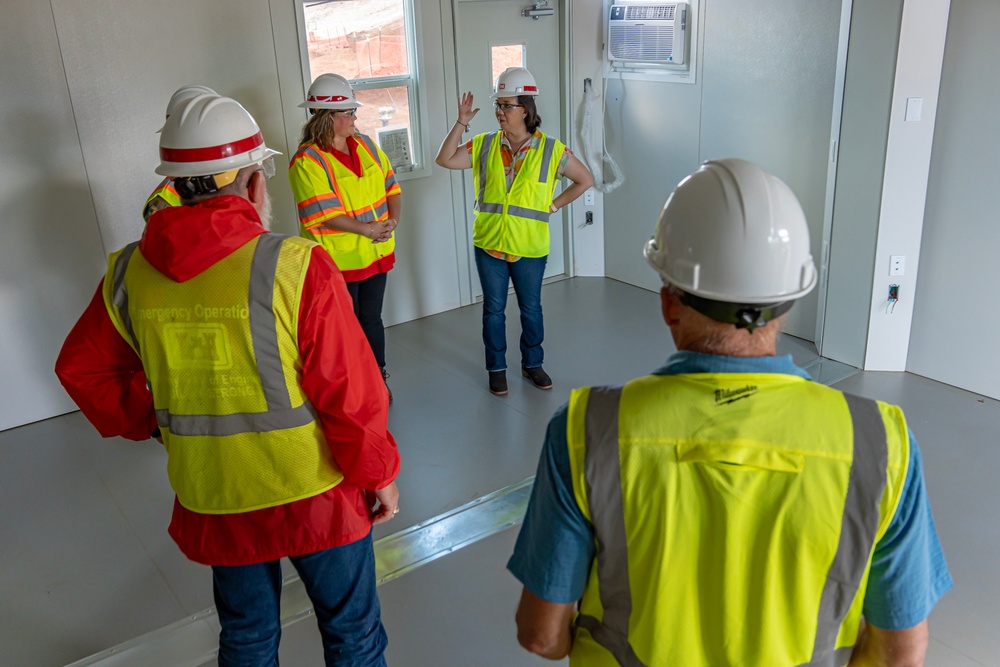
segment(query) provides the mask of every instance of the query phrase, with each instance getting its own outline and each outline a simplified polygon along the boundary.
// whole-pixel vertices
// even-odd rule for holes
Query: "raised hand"
[[[470,92],[464,92],[460,100],[458,110],[459,122],[464,125],[468,125],[480,109],[478,108],[473,108],[474,100],[474,95]]]

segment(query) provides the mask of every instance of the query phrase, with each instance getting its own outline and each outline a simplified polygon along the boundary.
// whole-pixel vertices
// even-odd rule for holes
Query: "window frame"
[[[422,63],[422,50],[418,36],[418,28],[413,0],[400,0],[403,6],[407,58],[410,65],[408,75],[348,79],[355,91],[361,91],[403,87],[407,88],[412,167],[405,171],[395,170],[397,180],[404,181],[431,175],[431,165],[427,155],[427,129],[424,97],[421,93],[423,80]],[[305,15],[305,6],[334,3],[340,0],[294,0],[303,86],[302,100],[306,99],[308,91],[314,77],[310,69],[308,34]],[[303,109],[303,126],[308,119],[308,109]],[[377,142],[377,136],[371,136],[372,140]]]

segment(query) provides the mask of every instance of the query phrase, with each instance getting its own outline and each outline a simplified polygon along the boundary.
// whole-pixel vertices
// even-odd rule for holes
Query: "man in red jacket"
[[[55,369],[66,390],[103,436],[161,440],[168,452],[168,474],[176,496],[169,532],[188,559],[212,566],[215,598],[221,624],[219,665],[277,664],[282,557],[291,558],[315,607],[327,665],[384,666],[385,635],[376,590],[371,527],[397,514],[399,454],[387,426],[388,401],[381,375],[358,323],[342,275],[322,247],[304,239],[268,233],[270,202],[264,181],[273,173],[272,157],[252,116],[233,99],[206,94],[193,98],[169,118],[161,133],[159,174],[173,178],[183,205],[152,214],[141,240],[113,253],[101,287],[64,344]]]

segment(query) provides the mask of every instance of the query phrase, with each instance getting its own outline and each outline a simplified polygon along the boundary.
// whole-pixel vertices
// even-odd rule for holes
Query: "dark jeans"
[[[375,567],[371,535],[354,543],[290,559],[297,571],[313,604],[321,634],[326,665],[341,667],[385,667],[383,655],[388,640],[380,619],[380,607],[376,592]],[[243,566],[213,566],[214,592],[221,627],[218,667],[270,667],[278,665],[278,648],[281,632],[279,604],[282,580],[279,560]]]
[[[379,367],[384,368],[386,364],[385,357],[385,340],[382,310],[387,278],[387,273],[379,273],[360,281],[346,283],[349,292],[354,304],[354,310],[369,343]]]
[[[475,258],[483,294],[483,339],[485,347],[486,370],[491,371],[506,370],[506,334],[505,313],[509,283],[513,284],[519,308],[522,332],[520,338],[521,365],[524,369],[542,366],[544,354],[542,347],[544,332],[540,293],[547,257],[533,258],[524,257],[515,262],[509,262],[491,256],[478,246],[475,250]]]

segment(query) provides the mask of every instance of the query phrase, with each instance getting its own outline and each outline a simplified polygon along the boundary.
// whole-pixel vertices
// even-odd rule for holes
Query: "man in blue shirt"
[[[649,525],[629,534],[629,522],[647,514],[674,520],[666,510],[678,498],[697,503],[726,492],[712,487],[688,498],[679,455],[643,478],[642,508],[627,511],[636,473],[618,472],[619,442],[612,442],[612,458],[599,459],[590,431],[602,431],[600,420],[572,414],[581,397],[576,392],[570,406],[559,410],[549,424],[529,508],[508,568],[525,586],[517,613],[518,639],[526,649],[555,660],[570,654],[572,665],[720,664],[785,666],[757,640],[776,625],[743,609],[715,609],[703,627],[740,615],[738,627],[753,638],[718,636],[709,628],[692,640],[690,633],[672,637],[666,619],[644,619],[630,599],[651,595],[640,587],[669,587],[669,576],[711,581],[719,554],[693,554],[699,572],[662,574],[677,564],[661,561],[669,549],[648,546]],[[805,218],[791,190],[777,178],[745,160],[707,161],[671,194],[645,255],[663,279],[662,310],[678,350],[652,377],[737,378],[734,390],[721,390],[724,402],[757,401],[739,377],[774,377],[795,386],[814,386],[789,357],[776,357],[776,341],[784,313],[816,284]],[[746,549],[802,548],[791,559],[810,560],[812,543],[822,543],[834,524],[835,557],[814,567],[827,577],[818,590],[788,590],[770,607],[802,609],[792,601],[822,599],[814,614],[801,619],[798,637],[776,639],[777,645],[805,643],[814,650],[796,665],[922,665],[928,639],[927,618],[937,601],[952,585],[930,513],[917,444],[898,410],[827,390],[812,399],[807,395],[794,408],[823,416],[810,402],[849,403],[855,427],[854,442],[838,445],[853,453],[847,496],[834,510],[845,514],[844,524],[807,520],[777,522],[779,534]],[[877,422],[871,450],[885,452],[891,439],[878,415],[897,415],[901,427],[893,440],[901,458],[895,483],[891,455],[867,466],[863,415],[866,404]],[[653,423],[688,394],[666,392],[659,400],[641,403],[648,413],[613,419],[612,440],[621,439],[623,452],[629,445],[619,431],[633,422]],[[754,645],[758,650],[735,655],[725,649],[657,645],[667,639],[705,644]],[[773,508],[761,501],[762,511],[784,512],[790,504],[799,510],[816,492],[777,500]],[[765,578],[749,557],[736,582]],[[871,485],[875,494],[852,515],[852,502]],[[764,473],[726,461],[716,467],[742,470],[742,477]],[[803,589],[809,588],[808,568],[788,579]],[[832,580],[846,581],[848,595],[830,593]],[[859,607],[866,619],[855,643],[854,637]],[[714,541],[742,545],[736,532]],[[696,550],[708,540],[694,538],[682,548]],[[726,424],[742,437],[751,424]],[[861,544],[852,562],[844,543]],[[881,474],[881,484],[863,479],[872,470]],[[864,590],[862,603],[851,605],[855,590]],[[574,433],[586,429],[586,447]],[[825,625],[822,615],[839,606]],[[591,389],[587,401],[606,390]]]

